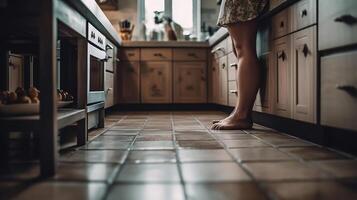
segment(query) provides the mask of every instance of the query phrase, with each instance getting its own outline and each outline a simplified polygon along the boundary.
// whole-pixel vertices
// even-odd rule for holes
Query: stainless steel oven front
[[[87,100],[88,104],[103,102],[105,101],[104,82],[105,62],[106,56],[106,52],[88,43],[88,67],[87,71],[88,75],[87,84],[88,93]]]

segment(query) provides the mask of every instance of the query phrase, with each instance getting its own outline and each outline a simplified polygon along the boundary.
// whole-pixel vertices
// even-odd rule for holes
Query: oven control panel
[[[88,28],[87,35],[88,41],[95,45],[103,50],[107,49],[106,48],[106,39],[104,35],[97,30],[94,26],[89,23],[88,24]]]

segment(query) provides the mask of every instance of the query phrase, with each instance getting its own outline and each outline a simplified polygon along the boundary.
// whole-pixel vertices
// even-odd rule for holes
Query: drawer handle
[[[187,55],[191,57],[197,57],[195,53],[188,53]]]
[[[354,97],[357,97],[357,88],[355,86],[349,85],[338,85],[337,84],[336,89],[342,90],[348,93],[349,94]]]
[[[306,16],[307,16],[307,10],[305,8],[302,12],[301,10],[300,16],[301,14],[301,18],[302,18]]]
[[[158,57],[162,57],[163,55],[160,53],[154,53],[154,56]]]
[[[211,51],[212,54],[214,54],[220,51],[221,51],[224,55],[225,51],[223,47],[219,47]]]
[[[231,95],[232,94],[234,94],[238,95],[238,91],[236,90],[230,90]]]
[[[135,55],[134,53],[128,53],[128,56],[131,57]]]
[[[308,47],[307,44],[304,44],[303,50],[302,51],[304,55],[305,59],[307,57],[310,52]]]
[[[237,69],[238,68],[238,64],[234,63],[233,63],[229,66],[232,67],[233,67]]]
[[[225,69],[226,66],[223,62],[222,67],[222,69]]]
[[[283,51],[278,55],[278,59],[282,59],[284,62],[286,58],[286,55],[284,51]]]
[[[281,21],[280,24],[280,28],[283,28],[284,26],[284,21]]]
[[[348,25],[353,25],[357,23],[357,18],[349,14],[345,15],[343,15],[339,17],[338,17],[333,21],[338,22],[344,23]]]

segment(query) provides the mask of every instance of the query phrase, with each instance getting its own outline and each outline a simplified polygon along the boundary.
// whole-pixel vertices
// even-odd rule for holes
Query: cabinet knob
[[[305,59],[308,55],[309,53],[310,52],[308,47],[307,44],[304,44],[303,50],[302,51],[304,55]]]
[[[222,69],[225,69],[226,65],[224,62],[222,65]]]
[[[304,17],[307,16],[307,10],[305,9],[303,10],[302,10],[300,14],[302,19]]]
[[[162,57],[163,55],[160,53],[154,53],[154,56],[158,57]]]
[[[187,55],[191,57],[197,57],[195,53],[188,53]]]
[[[346,92],[350,95],[354,97],[357,97],[357,88],[355,86],[351,85],[336,85],[336,89],[341,90]]]
[[[238,91],[236,90],[230,90],[231,95],[232,94],[234,94],[238,95]]]
[[[237,69],[238,68],[238,64],[234,63],[233,63],[229,66],[232,67],[233,67]]]
[[[285,24],[284,25],[284,21],[281,21],[280,24],[280,28],[283,28]]]
[[[344,23],[348,25],[353,25],[357,23],[357,18],[349,14],[345,14],[347,15],[343,15],[339,17],[335,18],[336,19],[333,21],[338,22]]]
[[[282,51],[278,56],[278,58],[283,60],[284,62],[286,58],[286,55],[284,51]]]

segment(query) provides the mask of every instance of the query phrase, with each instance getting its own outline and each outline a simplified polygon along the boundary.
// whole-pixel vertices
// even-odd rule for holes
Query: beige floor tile
[[[356,184],[353,188],[346,185],[340,184],[336,182],[328,181],[322,181],[320,182],[291,182],[271,183],[267,184],[267,189],[272,192],[276,199],[283,200],[336,200],[340,199],[347,200],[357,199],[357,191]]]
[[[26,200],[40,200],[44,199],[49,200],[65,200],[69,199],[82,200],[96,200],[104,198],[107,187],[105,183],[82,183],[60,182],[44,182],[35,184],[25,189],[17,194],[13,199]]]
[[[241,199],[244,200],[265,200],[267,199],[261,191],[257,187],[254,183],[248,182],[242,182],[238,183],[216,183],[194,184],[186,184],[186,188],[187,194],[189,200],[237,200]]]
[[[125,184],[127,185],[121,184],[115,184],[111,189],[107,197],[107,200],[185,200],[183,189],[181,185],[179,184]]]
[[[327,172],[335,177],[340,178],[357,178],[357,160],[330,160],[328,161],[317,161],[312,163],[316,166]]]
[[[205,150],[197,150],[199,149],[191,150],[182,149],[178,151],[178,155],[181,162],[193,162],[212,161],[231,161],[233,160],[231,156],[224,150],[223,149]]]
[[[170,164],[166,163],[164,164],[125,164],[120,171],[118,177],[116,178],[116,182],[124,182],[128,183],[137,182],[163,183],[169,183],[176,182],[176,183],[180,182],[180,177],[178,171],[177,165],[175,164]]]
[[[280,150],[288,153],[291,155],[301,159],[308,160],[314,160],[341,159],[346,158],[346,157],[340,154],[323,148],[317,147],[295,147],[291,148],[280,148]]]
[[[222,163],[185,163],[181,164],[181,168],[183,176],[184,182],[228,182],[247,181],[251,180],[249,176],[241,169],[237,163],[232,162]]]
[[[285,153],[279,151],[273,148],[240,148],[236,149],[231,149],[229,150],[236,159],[241,162],[263,161],[273,161],[288,160],[292,160],[293,158],[289,156]]]
[[[251,172],[254,177],[258,180],[265,181],[275,181],[296,180],[308,180],[323,179],[332,178],[326,174],[315,168],[309,167],[306,165],[296,161],[289,161],[287,162],[270,162],[252,163],[248,163],[242,164],[246,169]]]

